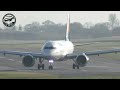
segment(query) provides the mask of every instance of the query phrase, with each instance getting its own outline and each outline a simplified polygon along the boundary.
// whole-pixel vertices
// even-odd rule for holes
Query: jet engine
[[[83,53],[82,55],[78,55],[76,58],[76,64],[80,66],[81,67],[87,66],[86,65],[89,59],[90,58]]]
[[[32,55],[28,55],[24,56],[24,57],[22,61],[22,64],[26,67],[31,67],[35,64],[35,60]]]

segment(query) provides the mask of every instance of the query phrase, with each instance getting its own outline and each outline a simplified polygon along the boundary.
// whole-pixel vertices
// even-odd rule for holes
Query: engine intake
[[[76,64],[80,66],[81,67],[87,66],[86,65],[89,59],[89,58],[84,54],[82,55],[77,56],[76,60]]]
[[[25,67],[32,67],[35,63],[35,58],[34,60],[33,56],[29,55],[27,55],[23,58],[22,62]]]

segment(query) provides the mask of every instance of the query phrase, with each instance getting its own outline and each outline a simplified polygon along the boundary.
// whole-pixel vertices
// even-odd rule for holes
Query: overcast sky
[[[90,22],[94,24],[101,22],[108,22],[108,18],[109,14],[114,13],[115,13],[118,19],[120,20],[120,11],[0,11],[0,27],[3,27],[4,26],[2,22],[2,19],[5,14],[10,13],[14,14],[16,18],[16,23],[17,27],[19,25],[25,26],[24,25],[32,23],[34,21],[36,21],[40,23],[40,25],[42,21],[43,22],[46,20],[50,20],[56,23],[61,23],[65,24],[67,21],[67,14],[70,14],[70,19],[71,23],[74,22],[79,22],[83,24],[83,26],[86,22]]]

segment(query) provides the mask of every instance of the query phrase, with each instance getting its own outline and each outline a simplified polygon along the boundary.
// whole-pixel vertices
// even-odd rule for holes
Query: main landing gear
[[[79,69],[79,67],[80,67],[74,59],[73,60],[74,62],[72,67],[73,67],[74,70],[77,66],[77,69]]]
[[[74,63],[73,64],[73,68],[74,70],[76,66],[77,68],[78,69],[79,69],[79,65],[78,65]]]
[[[40,70],[42,68],[43,71],[44,69],[44,64],[42,64],[43,60],[42,58],[39,58],[38,70]]]

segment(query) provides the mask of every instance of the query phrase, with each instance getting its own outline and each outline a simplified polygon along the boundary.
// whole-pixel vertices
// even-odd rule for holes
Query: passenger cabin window
[[[56,49],[56,47],[44,47],[44,49]]]

